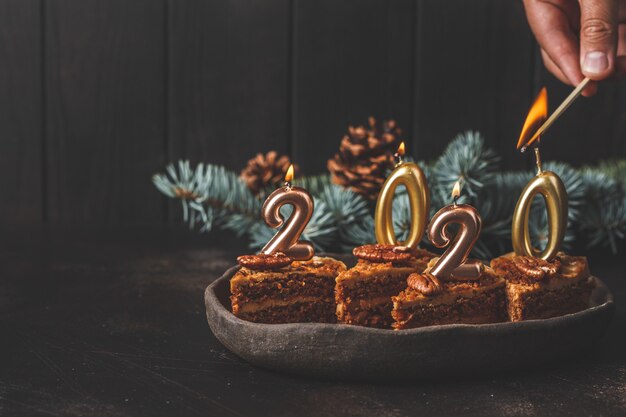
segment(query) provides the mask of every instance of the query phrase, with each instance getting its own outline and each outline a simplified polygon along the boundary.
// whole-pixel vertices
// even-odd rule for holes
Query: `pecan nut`
[[[441,292],[442,290],[441,282],[433,275],[429,273],[425,273],[421,274],[417,273],[412,273],[407,279],[407,283],[409,287],[420,292],[426,296],[435,295]]]
[[[256,270],[275,269],[290,265],[293,260],[280,251],[276,253],[270,254],[242,255],[237,258],[238,263],[243,267]]]
[[[368,244],[353,249],[353,254],[357,257],[364,260],[381,263],[386,262],[406,262],[411,260],[414,256],[414,252],[410,247],[385,244]]]
[[[539,258],[524,256],[517,256],[513,258],[513,263],[519,272],[530,278],[537,280],[542,280],[545,276],[551,277],[557,274],[561,267],[561,262],[558,257],[548,261]]]

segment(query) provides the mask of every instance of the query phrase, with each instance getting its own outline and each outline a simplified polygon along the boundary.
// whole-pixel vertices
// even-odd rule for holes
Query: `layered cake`
[[[508,303],[508,313],[510,321],[519,321],[533,319],[543,319],[576,312],[588,308],[590,296],[594,286],[585,257],[570,256],[560,253],[548,262],[539,258],[516,255],[512,253],[493,259],[491,264],[495,271],[506,279],[507,283],[506,288]]]
[[[235,316],[248,321],[275,324],[280,323],[313,322],[331,323],[336,321],[334,295],[335,279],[339,273],[347,269],[344,263],[329,257],[315,257],[306,261],[293,261],[282,253],[268,255],[248,255],[237,258],[242,268],[231,278],[230,285],[232,310]]]
[[[405,246],[385,245],[376,244],[357,247],[352,251],[358,259],[356,266],[340,273],[336,280],[335,294],[337,321],[341,323],[380,328],[390,328],[392,321],[391,313],[392,305],[391,297],[396,295],[406,287],[406,279],[411,273],[424,270],[428,263],[435,255],[425,250],[419,249],[413,249]]]
[[[428,272],[436,260],[434,258],[426,272],[411,274],[406,281],[404,291],[393,298],[393,306],[392,315],[394,320],[393,328],[397,330],[414,328],[435,325],[441,325],[458,323],[465,324],[481,324],[507,321],[505,284],[505,280],[497,275],[491,268],[485,267],[480,276],[471,280],[454,280],[450,279],[440,280]]]

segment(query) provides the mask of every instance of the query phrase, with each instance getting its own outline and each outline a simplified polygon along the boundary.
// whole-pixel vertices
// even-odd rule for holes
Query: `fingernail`
[[[599,74],[607,70],[609,65],[608,58],[604,52],[596,51],[586,53],[583,63],[582,68],[585,73],[595,74]]]

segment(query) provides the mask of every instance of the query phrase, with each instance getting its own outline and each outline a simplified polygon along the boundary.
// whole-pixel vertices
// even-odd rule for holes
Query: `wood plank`
[[[437,157],[456,134],[469,129],[482,132],[488,144],[496,150],[503,160],[502,166],[508,169],[524,167],[524,159],[515,153],[514,146],[528,109],[533,82],[532,76],[533,54],[532,40],[521,2],[504,2],[496,0],[480,0],[469,2],[458,0],[442,2],[435,0],[418,1],[417,54],[416,70],[418,78],[416,82],[414,130],[419,153],[428,158]]]
[[[408,0],[390,1],[380,0],[323,0],[319,1],[295,0],[294,53],[293,146],[295,158],[308,175],[326,171],[326,161],[337,151],[340,141],[348,126],[367,123],[368,116],[372,115],[379,119],[395,118],[410,138],[412,97],[414,1]],[[408,151],[418,157],[413,148]]]
[[[40,8],[38,0],[5,0],[0,3],[0,187],[2,194],[0,201],[0,224],[10,224],[37,223],[42,221],[43,217],[42,195],[44,191],[42,184],[42,116],[41,49]]]
[[[113,0],[104,2],[96,0],[52,0],[46,2],[46,84],[48,168],[50,187],[48,198],[50,221],[61,223],[86,224],[160,224],[165,217],[163,199],[150,183],[151,175],[162,168],[164,161],[165,139],[164,124],[165,114],[164,93],[165,3],[148,0]]]
[[[599,85],[598,93],[594,96],[589,98],[581,97],[567,110],[542,138],[541,150],[544,160],[559,160],[576,165],[591,164],[604,159],[621,158],[626,157],[626,80],[609,80]],[[546,85],[549,93],[549,108],[551,113],[571,91],[574,87],[565,85],[545,70],[539,60],[542,85]]]
[[[169,61],[170,98],[169,159],[188,158],[196,162],[203,161],[222,164],[239,171],[257,153],[273,149],[283,153],[288,153],[289,121],[289,90],[290,74],[289,45],[290,11],[289,0],[227,0],[215,1],[193,0],[183,2],[170,0]]]

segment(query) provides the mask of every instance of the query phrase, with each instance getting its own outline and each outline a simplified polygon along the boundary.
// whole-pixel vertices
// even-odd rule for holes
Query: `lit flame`
[[[454,185],[451,195],[453,200],[455,200],[459,198],[461,193],[461,180],[459,179]]]
[[[527,116],[517,144],[517,149],[531,145],[534,141],[539,139],[539,136],[535,134],[539,127],[543,124],[547,117],[548,107],[548,99],[546,87],[543,87],[534,102]]]
[[[294,169],[293,164],[290,164],[290,165],[285,175],[285,182],[289,182],[288,183],[292,181],[294,177]]]
[[[405,155],[405,143],[402,141],[399,146],[397,150],[397,154],[401,157]]]

